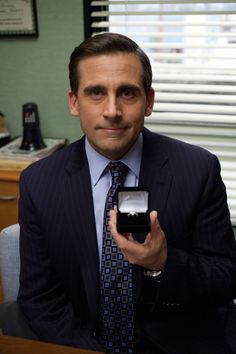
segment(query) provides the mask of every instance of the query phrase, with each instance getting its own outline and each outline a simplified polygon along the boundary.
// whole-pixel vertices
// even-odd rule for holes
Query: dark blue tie
[[[125,261],[122,254],[116,245],[110,233],[108,222],[111,208],[114,208],[114,197],[117,187],[122,186],[128,171],[128,167],[120,161],[110,163],[109,167],[112,178],[112,184],[108,192],[105,207],[104,220],[103,243],[101,270],[101,313],[102,341],[107,353],[133,353],[134,339],[133,310],[132,283],[132,268],[127,260]]]

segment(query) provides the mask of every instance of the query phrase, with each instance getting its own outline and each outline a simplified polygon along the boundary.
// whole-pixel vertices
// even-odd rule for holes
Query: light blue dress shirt
[[[96,225],[97,238],[100,264],[101,264],[102,245],[103,237],[103,231],[104,209],[107,194],[109,189],[111,185],[111,176],[108,167],[110,160],[97,152],[94,149],[90,144],[86,137],[85,145],[86,153],[88,161],[90,173],[93,197],[94,209]],[[142,133],[138,138],[135,143],[126,155],[120,160],[129,167],[129,171],[125,181],[125,186],[137,186],[138,184],[141,161],[143,142]]]

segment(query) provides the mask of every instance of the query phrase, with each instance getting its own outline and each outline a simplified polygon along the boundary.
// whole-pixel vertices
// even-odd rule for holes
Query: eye
[[[104,95],[104,89],[101,87],[91,87],[85,90],[85,94],[90,97],[90,98],[94,100],[98,100],[102,98]]]
[[[137,95],[137,89],[134,87],[130,86],[126,86],[121,88],[121,96],[126,99],[132,99],[136,97]]]

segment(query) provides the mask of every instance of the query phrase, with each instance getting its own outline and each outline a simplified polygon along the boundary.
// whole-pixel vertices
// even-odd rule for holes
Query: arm
[[[188,243],[186,248],[182,246],[178,247],[170,245],[168,249],[168,254],[165,271],[166,275],[161,286],[158,300],[161,302],[179,303],[185,305],[196,306],[196,305],[209,307],[214,306],[221,306],[235,298],[236,294],[236,245],[230,219],[225,188],[220,175],[220,167],[218,159],[212,155],[206,166],[206,178],[202,181],[203,187],[199,191],[199,195],[197,201],[191,210],[192,224],[189,230],[189,235],[185,235]],[[181,222],[183,218],[182,214],[177,222]]]
[[[186,240],[181,243],[173,243],[170,234],[165,235],[153,213],[151,213],[151,232],[147,236],[143,244],[137,244],[130,236],[118,234],[115,227],[116,221],[114,211],[111,215],[111,231],[116,241],[126,257],[131,263],[150,269],[163,269],[161,284],[156,284],[156,290],[152,299],[153,306],[164,307],[169,304],[185,306],[196,304],[203,306],[221,305],[236,297],[236,248],[232,228],[230,222],[226,199],[225,189],[220,176],[219,164],[217,158],[212,158],[208,172],[208,177],[205,182],[203,194],[199,189],[198,203],[190,207],[191,212],[190,216],[194,221],[188,235],[179,235],[179,240]],[[177,210],[178,218],[178,224],[185,223],[186,216]]]
[[[20,288],[18,298],[18,302],[32,329],[36,333],[40,340],[101,351],[102,349],[87,327],[84,325],[79,317],[75,315],[73,307],[61,280],[60,276],[53,265],[47,246],[47,234],[45,234],[45,225],[41,224],[42,220],[35,200],[34,193],[31,189],[32,180],[23,173],[21,178],[20,187],[19,221],[20,225],[20,249],[21,261]]]

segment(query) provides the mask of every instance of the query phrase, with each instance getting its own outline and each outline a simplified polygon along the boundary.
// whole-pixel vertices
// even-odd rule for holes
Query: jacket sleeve
[[[28,321],[30,326],[40,340],[50,342],[94,350],[102,351],[101,347],[92,331],[84,325],[79,316],[75,315],[73,307],[68,295],[58,274],[53,267],[47,248],[46,236],[44,233],[44,227],[41,223],[40,216],[35,205],[35,201],[32,197],[30,179],[23,173],[21,177],[20,186],[19,218],[20,228],[20,256],[21,260],[20,281],[20,287],[18,297],[18,303]]]
[[[173,220],[173,214],[164,216],[165,221],[164,226],[168,243],[168,251],[167,262],[160,283],[155,283],[151,280],[145,280],[142,294],[144,303],[152,304],[152,309],[175,310],[185,307],[200,308],[223,305],[236,298],[236,244],[230,220],[225,188],[220,175],[220,166],[216,156],[210,155],[205,164],[204,179],[197,185],[192,182],[192,191],[186,184],[185,193],[182,197],[183,208],[176,204],[176,210],[177,218]],[[189,207],[184,208],[184,202]],[[198,188],[198,195],[195,193]],[[177,241],[173,241],[174,236]]]

